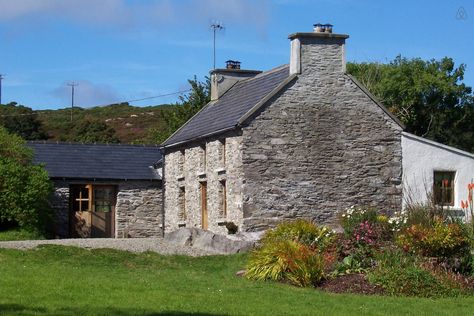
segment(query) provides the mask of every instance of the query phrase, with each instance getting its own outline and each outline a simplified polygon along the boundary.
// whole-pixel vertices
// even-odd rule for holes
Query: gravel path
[[[163,254],[170,255],[175,254],[191,256],[198,256],[213,255],[218,253],[187,246],[182,246],[168,243],[162,238],[144,238],[122,239],[103,238],[99,239],[65,239],[43,240],[11,241],[6,241],[0,242],[0,248],[29,249],[37,247],[38,245],[49,244],[80,247],[85,248],[109,248],[134,252],[140,252],[151,251]]]

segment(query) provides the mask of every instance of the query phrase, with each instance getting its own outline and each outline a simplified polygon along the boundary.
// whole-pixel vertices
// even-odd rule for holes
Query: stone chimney
[[[333,25],[329,24],[319,24],[314,24],[313,32],[303,33],[293,33],[288,37],[291,41],[290,70],[290,74],[306,74],[310,73],[316,75],[333,74],[339,72],[345,72],[346,67],[345,56],[345,40],[350,36],[343,34],[338,34],[332,33],[333,29]]]
[[[217,100],[229,89],[234,85],[237,81],[256,76],[258,74],[262,71],[250,70],[246,70],[240,69],[241,62],[232,60],[227,60],[225,69],[215,69],[210,72],[211,76],[211,101]]]

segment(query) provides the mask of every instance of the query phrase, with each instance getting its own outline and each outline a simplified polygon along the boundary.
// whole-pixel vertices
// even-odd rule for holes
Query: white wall
[[[460,209],[461,200],[466,200],[468,192],[467,187],[468,183],[474,178],[474,154],[470,153],[404,132],[402,135],[402,153],[403,175],[404,199],[404,205],[406,205],[408,196],[415,202],[427,202],[427,193],[432,191],[434,171],[456,171],[454,188],[455,188],[454,196],[455,194],[454,209]]]

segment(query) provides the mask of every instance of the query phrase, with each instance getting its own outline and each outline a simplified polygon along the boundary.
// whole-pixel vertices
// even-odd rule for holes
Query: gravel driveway
[[[169,243],[162,238],[144,238],[122,239],[102,238],[100,239],[65,239],[43,240],[11,241],[6,241],[0,242],[0,248],[29,249],[37,247],[38,245],[49,244],[80,247],[85,248],[109,248],[134,252],[140,252],[151,251],[163,254],[170,255],[175,254],[191,256],[197,256],[214,255],[218,253],[189,246],[182,246]]]

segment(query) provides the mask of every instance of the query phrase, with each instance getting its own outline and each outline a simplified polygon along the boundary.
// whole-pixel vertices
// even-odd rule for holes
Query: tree
[[[92,119],[88,119],[84,121],[81,121],[73,128],[71,137],[72,141],[76,142],[91,143],[120,143],[119,139],[115,135],[115,130],[104,122],[97,120]]]
[[[161,111],[162,118],[166,124],[165,123],[165,128],[159,129],[152,129],[148,131],[152,136],[156,142],[160,143],[164,141],[206,105],[210,100],[210,81],[207,77],[205,83],[198,81],[195,76],[194,79],[188,81],[191,86],[191,92],[184,97],[180,96],[180,100],[174,107]]]
[[[18,105],[15,101],[8,104],[0,106],[0,126],[4,126],[9,132],[14,133],[27,140],[44,140],[48,138],[46,133],[43,130],[41,122],[37,117],[37,113],[30,108],[22,105]]]
[[[48,205],[49,198],[53,188],[46,171],[42,166],[32,164],[32,158],[33,154],[31,149],[27,148],[23,139],[16,135],[10,133],[4,128],[0,127],[0,223],[14,223],[21,227],[31,230],[45,231],[47,225],[51,219],[52,212]]]
[[[372,63],[349,63],[346,70],[358,79],[363,84],[406,125],[407,131],[428,138],[469,151],[474,152],[474,125],[472,124],[474,116],[474,99],[471,87],[466,86],[462,81],[466,67],[463,63],[456,68],[453,59],[445,57],[440,60],[433,60],[425,61],[419,58],[409,59],[398,56],[388,64]]]

